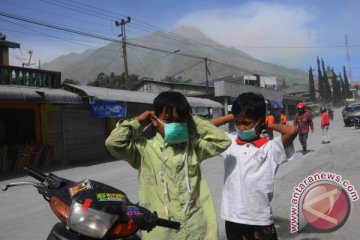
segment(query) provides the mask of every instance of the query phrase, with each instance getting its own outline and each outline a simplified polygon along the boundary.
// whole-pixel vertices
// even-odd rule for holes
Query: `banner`
[[[91,116],[100,118],[113,117],[121,118],[125,118],[127,113],[127,107],[126,103],[122,103],[118,101],[100,100],[91,100],[90,102],[89,100],[90,112]]]

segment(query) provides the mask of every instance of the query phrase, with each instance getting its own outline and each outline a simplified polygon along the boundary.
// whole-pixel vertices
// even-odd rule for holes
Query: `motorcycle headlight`
[[[106,234],[112,226],[119,216],[107,213],[106,213],[93,209],[89,208],[83,209],[83,205],[74,201],[73,201],[70,207],[69,215],[67,224],[69,228],[83,235],[94,238],[98,238],[102,239]]]

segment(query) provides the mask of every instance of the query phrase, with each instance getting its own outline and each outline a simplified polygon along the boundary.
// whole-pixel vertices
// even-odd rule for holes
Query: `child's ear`
[[[156,128],[158,124],[158,121],[156,117],[157,116],[151,115],[150,118],[152,123]]]

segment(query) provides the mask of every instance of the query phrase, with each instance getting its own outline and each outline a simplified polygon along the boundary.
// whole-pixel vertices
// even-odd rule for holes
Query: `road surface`
[[[331,143],[327,144],[322,144],[320,121],[319,117],[314,119],[315,133],[310,133],[308,141],[309,152],[305,155],[300,152],[301,148],[297,137],[294,143],[297,152],[293,161],[281,165],[276,176],[274,198],[272,202],[274,217],[279,239],[317,240],[324,239],[358,239],[360,234],[360,201],[352,202],[351,214],[344,226],[334,232],[326,233],[290,233],[290,215],[291,199],[294,189],[304,178],[318,172],[333,172],[348,180],[360,193],[360,152],[359,145],[360,130],[356,130],[352,127],[344,127],[341,117],[341,109],[336,109],[335,118],[330,127]],[[25,239],[36,240],[45,239],[53,225],[58,221],[42,197],[31,187],[16,187],[0,193],[0,240],[18,240]],[[137,189],[137,172],[124,161],[110,161],[104,163],[86,166],[75,166],[66,169],[53,171],[57,175],[74,180],[89,178],[99,181],[123,190],[132,202],[138,202]],[[223,163],[219,157],[215,157],[204,162],[202,167],[208,180],[217,210],[220,210],[221,193],[223,177]],[[0,186],[10,182],[30,180],[29,177],[14,177],[0,178]],[[225,239],[224,222],[220,219],[220,239]]]

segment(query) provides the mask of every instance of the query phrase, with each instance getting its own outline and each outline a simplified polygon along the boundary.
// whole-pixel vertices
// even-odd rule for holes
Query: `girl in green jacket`
[[[223,130],[219,129],[208,120],[191,114],[191,108],[185,96],[177,92],[162,92],[153,101],[154,111],[146,111],[132,120],[120,120],[106,141],[106,145],[109,150],[116,158],[125,160],[133,167],[139,171],[139,195],[140,205],[158,213],[159,217],[180,222],[181,226],[180,231],[159,227],[155,228],[150,232],[142,231],[142,239],[157,240],[182,240],[186,239],[197,240],[218,240],[218,224],[214,204],[206,181],[200,167],[200,163],[204,160],[217,155],[227,149],[231,142]],[[153,138],[144,138],[142,130],[150,124],[158,131]]]

